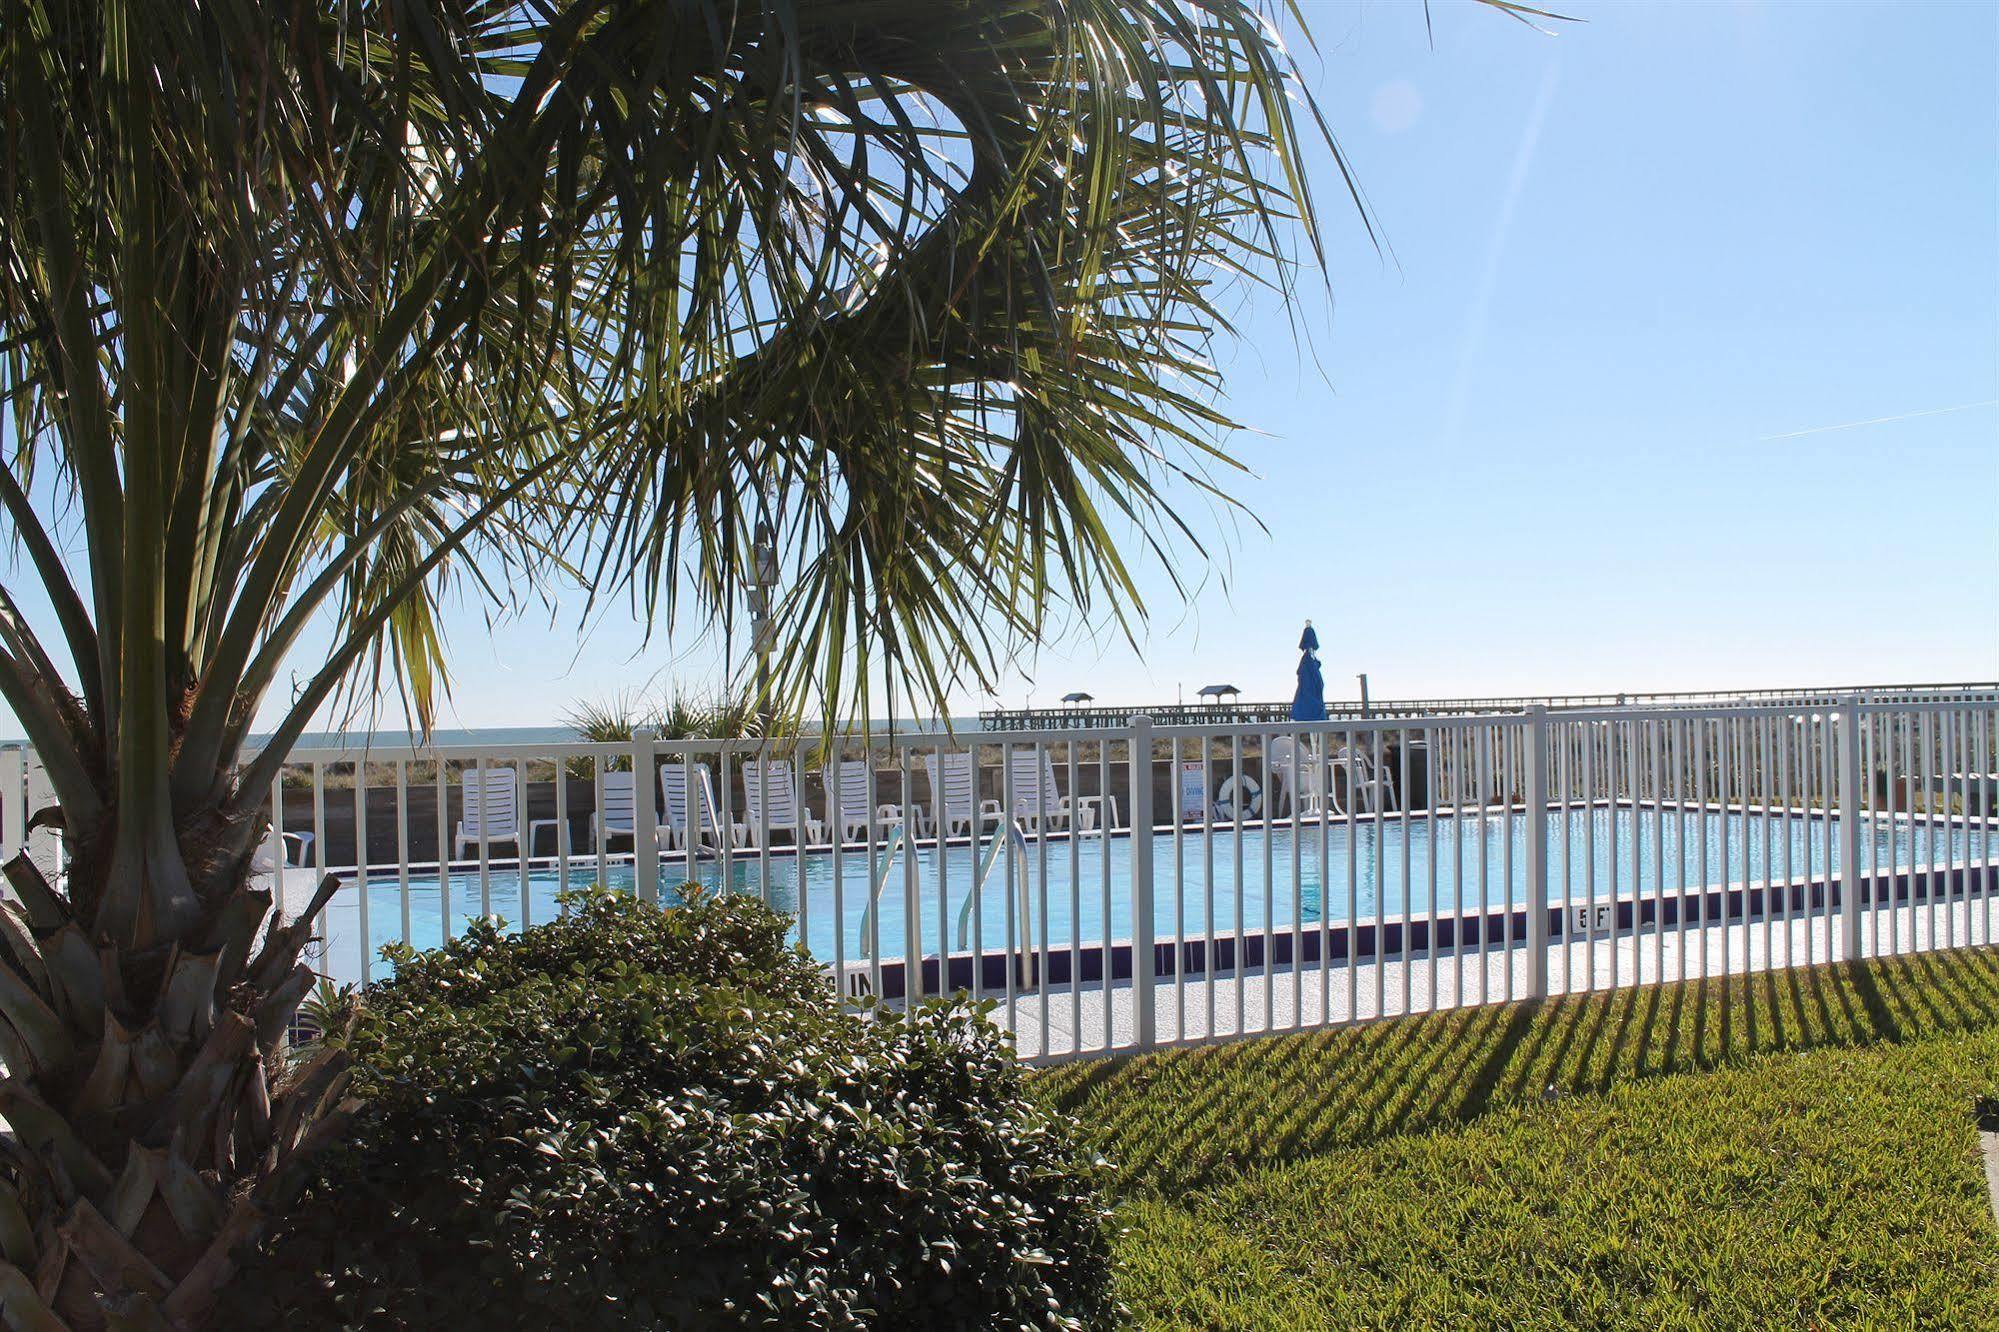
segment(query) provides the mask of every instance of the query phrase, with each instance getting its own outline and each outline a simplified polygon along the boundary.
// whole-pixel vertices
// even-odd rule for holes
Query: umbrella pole
[[[1324,759],[1324,732],[1315,732],[1312,736],[1312,767],[1314,784],[1321,788],[1317,794],[1317,813],[1321,821],[1328,819],[1331,806],[1330,778]]]

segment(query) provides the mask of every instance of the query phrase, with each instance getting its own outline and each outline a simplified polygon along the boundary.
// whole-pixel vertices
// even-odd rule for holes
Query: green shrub
[[[569,918],[510,936],[486,926],[434,953],[396,955],[397,977],[371,990],[348,1039],[365,1071],[359,1089],[370,1099],[352,1144],[330,1152],[306,1199],[249,1265],[219,1326],[495,1328],[1095,1326],[1110,1319],[1108,1210],[1097,1194],[1104,1170],[1067,1122],[1030,1097],[1006,1041],[968,1005],[929,1005],[909,1015],[843,1012],[811,960],[785,943],[786,919],[746,898],[695,898],[671,911],[600,893],[576,903]]]

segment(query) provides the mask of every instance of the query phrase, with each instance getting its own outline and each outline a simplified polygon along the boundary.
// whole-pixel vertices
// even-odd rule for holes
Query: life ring
[[[1260,813],[1262,791],[1255,778],[1247,774],[1226,777],[1218,790],[1216,801],[1217,816],[1228,820],[1235,817],[1238,794],[1240,793],[1242,807],[1240,812],[1243,817],[1254,818]]]

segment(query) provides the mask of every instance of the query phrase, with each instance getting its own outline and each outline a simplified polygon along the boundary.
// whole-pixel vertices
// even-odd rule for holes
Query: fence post
[[[1548,954],[1549,944],[1547,840],[1548,780],[1550,749],[1546,706],[1534,703],[1526,708],[1526,821],[1526,973],[1524,998],[1540,1000],[1548,994]]]
[[[17,846],[26,845],[24,831],[27,814],[25,807],[26,747],[0,746],[0,859],[11,858]]]
[[[659,785],[656,757],[657,743],[651,739],[634,739],[632,746],[632,762],[635,797],[634,849],[635,859],[635,887],[640,901],[655,902],[659,899],[659,847],[656,803]],[[692,845],[698,828],[709,813],[700,807],[702,797],[698,789],[688,792],[688,842]],[[692,860],[690,853],[689,866],[691,872]]]
[[[904,863],[905,925],[904,960],[904,1006],[916,1004],[924,994],[924,951],[921,888],[915,841],[916,804],[912,792],[913,788],[910,750],[889,739],[886,743],[888,755],[899,756],[902,845],[898,852]],[[948,994],[949,950],[940,947],[937,996]],[[940,828],[936,851],[940,861],[946,853],[946,844]],[[832,840],[837,840],[837,829],[833,824],[838,811],[828,808],[829,827],[833,828]],[[872,732],[864,740],[864,752],[872,762]],[[968,863],[976,867],[976,851],[968,857]],[[827,766],[837,768],[837,753]]]
[[[1839,878],[1841,897],[1840,915],[1843,938],[1843,956],[1850,962],[1861,958],[1861,869],[1860,838],[1862,813],[1861,726],[1860,699],[1849,695],[1836,710],[1838,733],[1838,806],[1840,823],[1839,848],[1841,863]]]
[[[1156,1044],[1153,986],[1155,978],[1153,848],[1152,720],[1142,713],[1132,718],[1129,750],[1131,825],[1132,998],[1135,1048],[1145,1051]],[[1107,929],[1105,945],[1107,956],[1110,946]],[[1110,976],[1108,964],[1105,969],[1106,985]]]

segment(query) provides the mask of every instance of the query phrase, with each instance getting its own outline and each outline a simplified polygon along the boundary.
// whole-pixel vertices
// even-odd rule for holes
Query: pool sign
[[[1207,806],[1207,765],[1205,761],[1182,762],[1180,766],[1180,808],[1183,821],[1197,821],[1205,818]]]
[[[1593,904],[1575,904],[1569,930],[1570,935],[1607,935],[1615,932],[1618,922],[1614,903],[1605,902]]]

